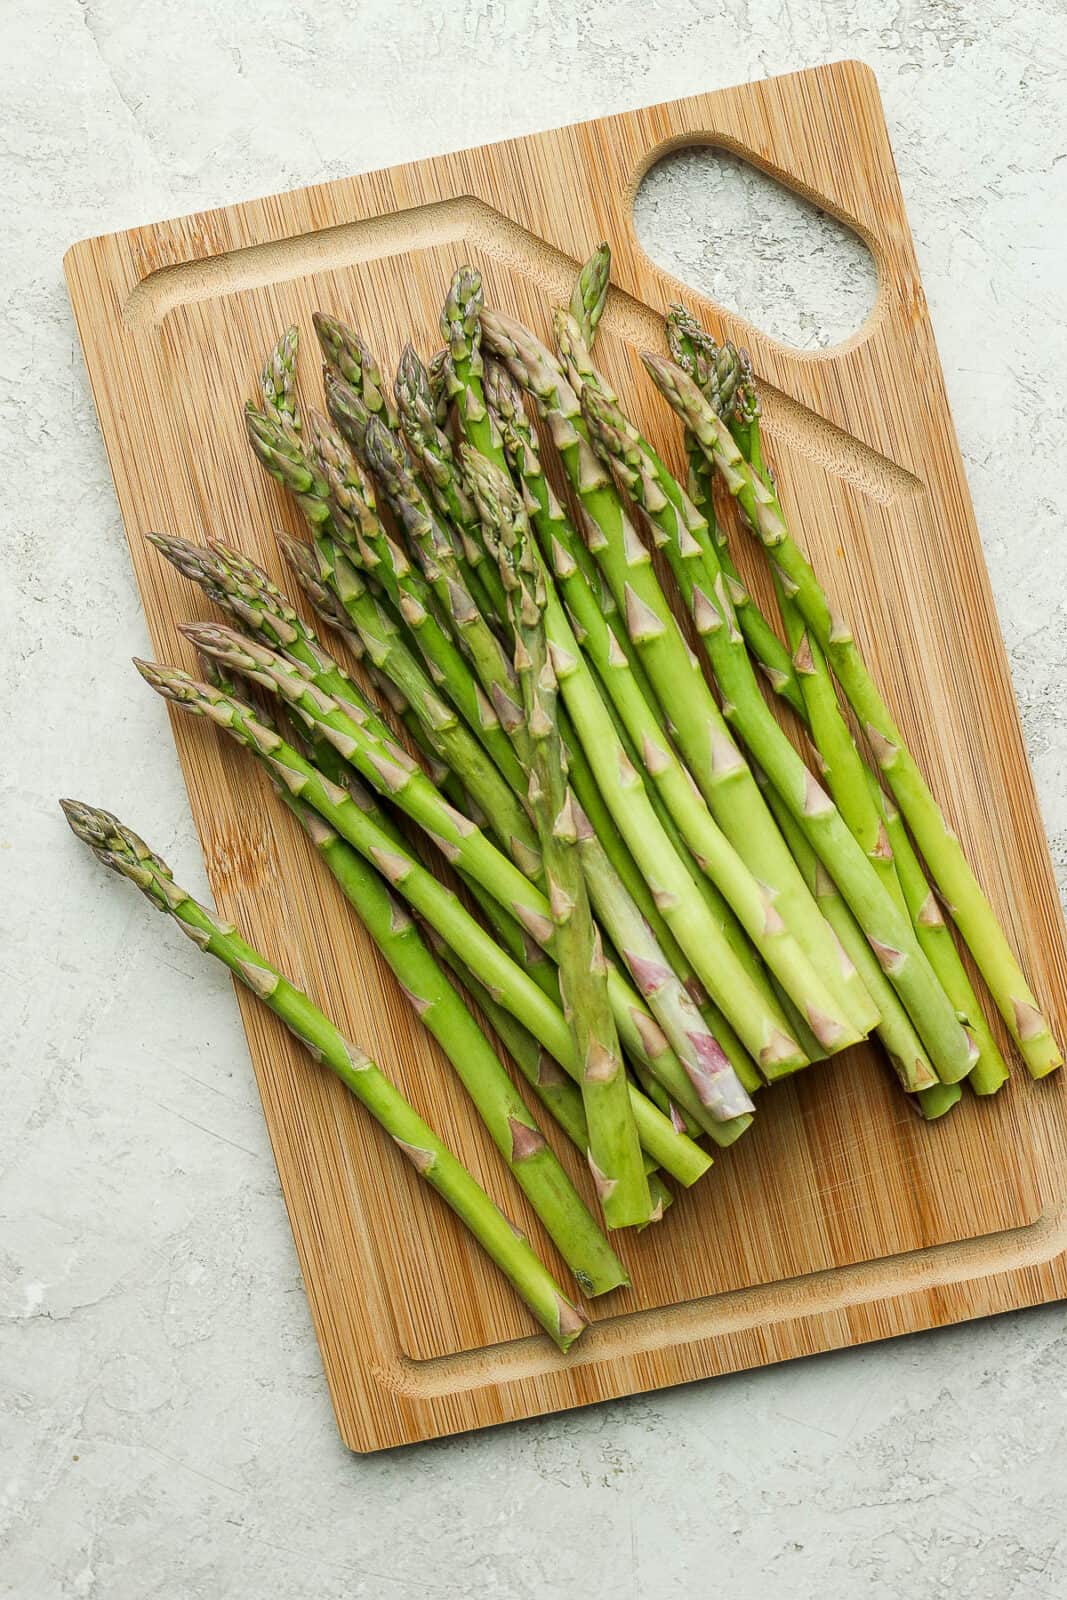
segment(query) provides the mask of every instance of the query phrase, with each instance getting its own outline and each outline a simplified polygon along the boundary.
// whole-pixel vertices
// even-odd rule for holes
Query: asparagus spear
[[[611,463],[620,481],[664,537],[664,549],[703,643],[731,717],[754,756],[788,806],[853,911],[885,971],[903,1001],[942,1081],[955,1082],[967,1075],[974,1063],[974,1049],[919,945],[904,907],[890,894],[829,795],[815,779],[765,702],[737,625],[725,578],[711,548],[692,531],[705,520],[646,440],[613,403],[590,382],[582,390],[583,414],[600,453]],[[675,367],[679,377],[699,396],[692,382]]]
[[[471,266],[463,266],[454,275],[441,314],[441,331],[448,347],[448,356],[442,371],[450,398],[456,405],[460,427],[470,446],[499,466],[503,466],[496,429],[485,402],[482,380],[483,367],[480,320],[483,304],[482,280],[479,273]]]
[[[450,360],[450,351],[445,348],[436,352],[431,358],[427,368],[429,394],[434,416],[439,426],[444,427],[448,419],[447,367]]]
[[[579,1336],[587,1322],[579,1307],[565,1297],[525,1240],[425,1122],[359,1047],[349,1042],[303,992],[292,985],[274,965],[241,938],[240,934],[175,884],[170,868],[135,834],[107,812],[70,800],[59,802],[75,835],[90,847],[101,863],[134,883],[158,909],[170,915],[199,948],[220,960],[240,983],[264,1003],[309,1050],[351,1090],[410,1161],[421,1178],[434,1187],[514,1287],[543,1328],[565,1352]]]
[[[601,317],[606,305],[610,279],[611,253],[607,242],[602,242],[584,264],[577,275],[570,303],[570,311],[581,330],[585,343],[591,347]]]
[[[755,534],[794,588],[797,603],[866,733],[877,760],[923,856],[1033,1077],[1041,1078],[1061,1065],[1063,1055],[956,837],[950,832],[938,805],[861,656],[847,622],[835,613],[807,558],[790,535],[777,495],[754,475],[729,432],[685,373],[658,358],[646,357],[646,364],[666,398],[685,420],[743,508]]]
[[[753,603],[734,562],[728,542],[718,524],[713,506],[710,467],[694,435],[686,428],[685,440],[689,469],[687,488],[692,501],[708,520],[710,536],[715,540],[719,563],[727,577],[739,627],[754,657],[774,691],[799,714],[804,715],[804,702],[789,653],[757,605]],[[691,376],[718,414],[725,417],[730,413],[738,385],[743,382],[748,357],[729,342],[719,346],[682,306],[672,306],[666,320],[667,342],[676,363]]]
[[[508,595],[515,640],[515,668],[521,687],[529,754],[529,798],[541,845],[553,924],[564,1012],[572,1029],[575,1053],[582,1066],[581,1086],[589,1133],[589,1164],[596,1183],[605,1220],[613,1227],[640,1224],[649,1218],[652,1207],[627,1090],[625,1071],[609,998],[606,963],[598,929],[592,915],[578,852],[575,804],[567,778],[557,715],[557,685],[544,628],[545,591],[540,568],[519,524],[504,529],[497,556],[502,582]]]
[[[482,331],[488,345],[526,391],[532,394],[551,431],[567,474],[587,518],[587,542],[608,581],[632,644],[638,651],[681,754],[717,822],[757,880],[776,892],[775,908],[861,1033],[871,1028],[878,1017],[853,968],[842,969],[838,951],[730,733],[696,659],[682,635],[611,478],[590,447],[578,399],[560,363],[526,328],[494,310],[482,312]]]
[[[481,541],[477,511],[465,486],[446,431],[438,419],[429,375],[410,343],[402,353],[394,388],[404,436],[440,513],[453,526],[467,569],[468,580],[486,615],[503,620],[507,615],[507,601],[496,565],[487,556]]]
[[[292,325],[283,335],[268,357],[261,372],[261,388],[265,412],[276,422],[294,436],[299,436],[301,429],[301,418],[295,392],[296,361],[299,341],[299,329]]]
[[[357,332],[330,315],[320,311],[313,314],[313,322],[324,358],[353,393],[359,397],[368,414],[381,417],[389,428],[396,428],[398,419],[389,391],[373,355]]]

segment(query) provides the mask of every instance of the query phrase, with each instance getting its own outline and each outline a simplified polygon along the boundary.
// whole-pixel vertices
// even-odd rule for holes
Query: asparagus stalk
[[[612,464],[621,482],[664,536],[664,548],[703,643],[730,714],[750,750],[788,806],[856,916],[889,979],[899,993],[942,1081],[957,1082],[972,1069],[975,1053],[916,938],[904,907],[890,894],[829,795],[815,779],[765,703],[737,625],[725,578],[709,546],[692,535],[694,526],[706,523],[651,446],[605,395],[586,382],[582,394],[583,412],[598,449]],[[671,364],[649,357],[645,363],[656,373]],[[697,396],[700,392],[678,368],[672,368]]]
[[[540,1324],[565,1352],[580,1335],[587,1321],[578,1306],[564,1296],[528,1244],[443,1143],[362,1049],[346,1040],[314,1003],[238,933],[176,884],[169,868],[138,836],[107,812],[67,799],[60,804],[75,835],[91,848],[101,863],[131,881],[160,910],[168,914],[201,950],[218,958],[242,985],[263,1002],[308,1049],[352,1091],[413,1165],[417,1173],[437,1191],[511,1283]]]
[[[521,325],[488,308],[482,312],[482,331],[487,343],[523,389],[532,394],[553,435],[565,469],[587,518],[587,542],[607,579],[631,642],[640,656],[681,753],[714,818],[757,880],[775,892],[775,909],[813,961],[821,977],[844,1006],[854,1027],[865,1033],[878,1017],[851,964],[843,968],[838,950],[793,861],[720,712],[696,658],[684,640],[614,483],[590,446],[577,396],[558,360]]]
[[[511,1172],[584,1291],[595,1296],[628,1284],[627,1274],[549,1146],[482,1031],[423,943],[411,915],[393,896],[379,875],[311,806],[278,783],[278,793],[297,820],[382,953],[419,1018],[447,1056]]]
[[[593,919],[578,852],[575,804],[567,778],[557,715],[557,686],[544,628],[545,590],[539,565],[519,526],[512,525],[499,546],[498,565],[508,598],[515,639],[515,669],[521,685],[526,737],[530,747],[529,797],[541,845],[555,937],[564,1013],[571,1024],[575,1053],[582,1066],[581,1087],[589,1134],[588,1158],[608,1225],[614,1227],[639,1224],[649,1219],[652,1207],[628,1094],[625,1070],[609,998],[606,963],[598,929]]]
[[[295,389],[296,360],[299,342],[299,329],[292,325],[283,335],[268,357],[262,370],[260,383],[265,412],[277,423],[293,436],[300,436],[302,424]]]
[[[264,725],[246,703],[177,669],[138,661],[134,662],[143,677],[164,699],[195,715],[203,715],[269,764],[272,774],[312,807],[350,844],[375,865],[393,888],[445,939],[479,978],[577,1080],[580,1069],[574,1056],[569,1028],[560,1010],[521,967],[517,966],[443,885],[370,816],[364,813],[350,792],[327,779],[276,731]],[[631,1099],[643,1146],[658,1164],[688,1186],[708,1168],[711,1158],[671,1126],[636,1090]]]
[[[584,264],[577,275],[570,303],[570,311],[581,331],[584,342],[591,347],[602,315],[606,305],[610,279],[611,253],[607,242],[602,242]]]
[[[444,428],[448,420],[449,411],[447,370],[450,359],[450,351],[446,348],[439,350],[431,357],[427,370],[430,399],[434,416],[439,426]]]
[[[807,558],[790,535],[777,495],[753,474],[728,430],[684,373],[658,358],[648,357],[645,362],[669,402],[685,420],[743,508],[754,533],[795,590],[795,598],[869,740],[875,756],[946,904],[971,952],[1033,1078],[1042,1078],[1062,1064],[1062,1053],[956,837],[950,832],[938,805],[861,656],[847,622],[835,613]]]
[[[388,427],[395,429],[398,424],[397,414],[386,383],[372,353],[357,332],[330,315],[320,311],[313,314],[313,323],[325,361],[338,375],[351,392],[358,396],[367,413],[381,417]]]
[[[483,306],[483,294],[480,274],[470,266],[463,266],[454,275],[441,314],[441,331],[448,347],[448,357],[443,370],[450,399],[455,403],[461,430],[471,448],[503,468],[502,452],[494,423],[486,405],[482,383],[483,367],[480,320]]]
[[[454,527],[474,596],[480,598],[486,615],[503,620],[507,615],[507,601],[495,562],[488,559],[480,538],[480,526],[474,502],[466,489],[446,431],[437,417],[430,376],[410,343],[402,353],[394,388],[404,437],[440,513]]]
[[[694,435],[686,428],[685,441],[689,470],[687,486],[691,499],[706,518],[717,549],[718,558],[728,582],[739,627],[754,658],[774,690],[799,714],[804,715],[804,702],[789,653],[757,605],[753,603],[734,562],[728,542],[718,524],[713,505],[710,467]],[[729,415],[738,385],[743,382],[748,358],[729,342],[719,346],[682,306],[672,306],[666,320],[667,342],[674,360],[694,381],[720,416]]]

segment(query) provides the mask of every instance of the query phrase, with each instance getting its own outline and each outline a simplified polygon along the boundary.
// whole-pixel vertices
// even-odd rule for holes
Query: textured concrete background
[[[147,641],[61,277],[62,249],[88,234],[852,54],[870,61],[880,78],[1058,866],[1067,858],[1063,504],[1067,213],[1067,13],[1061,0],[720,0],[456,0],[450,5],[263,0],[4,0],[0,15],[7,64],[0,89],[0,353],[5,557],[2,844],[5,1077],[0,1154],[0,1592],[24,1600],[220,1600],[443,1596],[525,1600],[565,1588],[643,1600],[707,1590],[752,1597],[1056,1597],[1067,1591],[1063,1469],[1066,1336],[1057,1307],[372,1459],[351,1458],[338,1443],[229,984],[72,845],[53,806],[58,792],[107,801],[152,835],[193,885],[203,880],[165,717],[127,665]],[[733,172],[701,176],[683,159],[641,196],[640,225],[650,248],[787,338],[825,343],[861,318],[871,289],[866,263],[828,230],[758,197],[757,262],[717,250],[706,195],[734,231],[748,186]]]

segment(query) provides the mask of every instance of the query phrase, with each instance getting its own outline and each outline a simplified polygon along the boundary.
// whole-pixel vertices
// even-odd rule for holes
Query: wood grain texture
[[[1067,977],[1062,922],[985,571],[876,87],[866,67],[845,63],[83,242],[66,257],[69,286],[156,653],[192,664],[174,625],[205,613],[196,594],[142,541],[150,527],[237,543],[287,584],[271,530],[299,525],[245,448],[240,412],[266,349],[290,321],[305,330],[304,400],[320,393],[309,317],[321,305],[363,328],[391,364],[409,333],[427,356],[438,345],[437,310],[452,269],[467,259],[483,270],[489,298],[547,332],[550,307],[566,299],[575,267],[602,236],[613,245],[615,284],[597,348],[609,375],[659,448],[680,465],[678,431],[640,372],[637,351],[661,345],[660,314],[680,293],[718,331],[748,344],[766,388],[768,446],[803,540],[843,606],[1059,1031],[1067,1033]],[[995,1102],[967,1101],[941,1124],[920,1124],[868,1048],[815,1069],[763,1099],[755,1127],[657,1227],[621,1245],[636,1287],[594,1304],[595,1325],[568,1359],[557,1355],[434,1197],[427,1195],[343,1089],[314,1068],[273,1019],[242,993],[242,1013],[341,1433],[353,1449],[376,1449],[1050,1300],[1067,1292],[1067,1201],[1063,1075],[1034,1088],[1021,1070]],[[551,1261],[554,1253],[388,973],[251,763],[204,726],[177,715],[173,725],[217,903],[395,1077]],[[879,267],[880,298],[868,322],[848,344],[814,355],[786,349],[683,288],[649,261],[634,237],[631,200],[644,171],[667,150],[695,143],[734,149],[837,215],[867,240]],[[763,576],[740,552],[757,589]]]

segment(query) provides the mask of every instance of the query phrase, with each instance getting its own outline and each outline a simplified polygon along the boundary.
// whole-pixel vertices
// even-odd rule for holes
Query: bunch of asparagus
[[[653,383],[684,424],[689,477],[681,484],[619,402],[591,353],[608,292],[609,251],[602,245],[580,272],[569,306],[555,312],[553,346],[485,303],[477,271],[457,271],[441,312],[444,347],[426,365],[408,344],[391,387],[361,336],[329,314],[313,319],[325,362],[325,412],[302,409],[296,388],[297,329],[289,329],[269,356],[245,418],[252,451],[301,512],[307,539],[278,534],[281,551],[313,610],[338,639],[334,654],[261,567],[236,550],[153,533],[152,542],[228,619],[182,627],[198,654],[200,673],[139,661],[140,673],[167,700],[213,722],[258,760],[446,1053],[508,1166],[585,1295],[625,1286],[626,1270],[552,1150],[469,1001],[503,1044],[523,1086],[586,1157],[603,1223],[611,1230],[658,1222],[673,1197],[667,1178],[688,1187],[752,1125],[757,1091],[876,1032],[902,1089],[928,1119],[950,1111],[965,1079],[978,1095],[994,1094],[1009,1073],[940,907],[947,906],[1032,1077],[1052,1072],[1062,1058],[1014,955],[855,645],[791,532],[763,448],[760,401],[748,357],[673,307],[665,324],[670,354],[643,357]],[[167,867],[113,817],[65,801],[73,829],[251,987],[352,1089],[464,1221],[563,1349],[586,1320],[461,1166],[369,1061],[269,964],[172,883]],[[730,544],[738,529],[754,537],[772,562],[781,632],[744,587]],[[763,685],[801,719],[803,749],[785,734]],[[568,496],[559,498],[541,450],[550,450]],[[674,580],[667,594],[651,558],[661,550]],[[704,655],[694,654],[681,621],[687,613]]]

